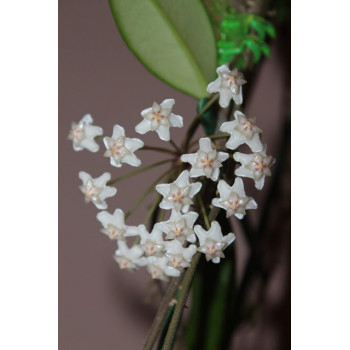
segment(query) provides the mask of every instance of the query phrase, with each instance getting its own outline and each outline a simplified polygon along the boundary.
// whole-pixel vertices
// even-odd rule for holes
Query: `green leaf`
[[[115,21],[124,40],[129,48],[144,66],[156,76],[169,85],[198,99],[207,96],[206,88],[209,82],[216,78],[216,52],[215,39],[212,27],[204,6],[200,0],[109,0],[110,5]]]
[[[217,115],[213,112],[212,108],[209,108],[208,110],[201,115],[200,120],[206,134],[207,135],[213,135],[216,129],[217,119]],[[197,106],[197,113],[199,113],[209,100],[208,98],[204,98],[200,100],[199,99]]]
[[[216,289],[210,306],[206,336],[205,349],[208,350],[212,350],[219,349],[218,345],[220,342],[222,336],[222,332],[224,328],[224,317],[227,306],[227,301],[229,289],[230,281],[230,277],[231,271],[233,267],[230,261],[221,262]]]

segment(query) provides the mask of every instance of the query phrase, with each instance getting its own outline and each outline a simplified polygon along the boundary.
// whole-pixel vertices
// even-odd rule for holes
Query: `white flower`
[[[124,220],[124,212],[120,209],[116,209],[113,214],[113,215],[105,211],[100,212],[97,214],[97,218],[101,223],[104,228],[100,231],[107,235],[111,239],[117,240],[122,239],[125,237],[138,235],[138,231],[136,226],[129,226],[125,225]]]
[[[263,151],[251,154],[244,154],[237,152],[233,155],[234,160],[241,163],[243,165],[237,169],[236,169],[235,173],[237,176],[248,177],[254,179],[255,183],[255,187],[260,190],[264,187],[265,176],[271,176],[270,166],[274,165],[275,159],[271,156],[266,156],[266,145],[263,150]]]
[[[104,154],[105,157],[110,157],[110,161],[111,165],[116,167],[120,167],[123,165],[120,163],[126,163],[133,166],[141,166],[141,160],[135,156],[133,152],[145,145],[140,139],[134,138],[126,138],[124,128],[116,124],[113,128],[113,133],[111,138],[105,136],[103,140],[107,150]]]
[[[97,152],[99,149],[99,145],[95,142],[94,138],[103,134],[103,129],[100,127],[91,125],[93,120],[90,114],[86,114],[80,121],[77,125],[73,121],[70,133],[68,138],[73,141],[73,149],[76,151],[80,151],[84,149],[84,148],[92,152]]]
[[[120,241],[117,241],[118,245],[118,250],[116,250],[114,257],[115,259],[118,263],[121,269],[126,269],[130,271],[136,270],[139,266],[144,266],[144,263],[141,257],[143,255],[143,251],[140,247],[136,245],[132,247],[129,249],[127,246],[126,242],[122,240],[118,240]]]
[[[174,267],[168,265],[169,259],[165,256],[161,257],[151,256],[147,257],[149,258],[143,258],[143,263],[147,262],[147,270],[151,275],[153,280],[154,279],[160,279],[165,281],[169,281],[169,278],[167,276],[175,277],[179,277],[180,275],[180,271]]]
[[[186,240],[193,243],[197,240],[193,230],[193,226],[199,215],[198,213],[194,212],[189,212],[183,215],[175,210],[172,210],[170,218],[168,221],[160,222],[154,226],[157,227],[166,234],[166,239],[174,239],[179,240],[183,245]]]
[[[202,186],[200,182],[190,184],[189,179],[189,171],[185,170],[179,176],[173,183],[169,184],[160,184],[156,186],[156,190],[164,197],[159,206],[160,208],[165,209],[174,209],[179,212],[187,213],[190,206],[193,203],[191,199],[199,192]]]
[[[106,183],[110,180],[111,176],[110,173],[103,173],[99,178],[93,179],[87,172],[79,171],[79,177],[83,183],[79,188],[85,195],[85,200],[88,204],[88,202],[92,201],[98,209],[106,209],[107,205],[104,200],[109,197],[115,196],[117,189],[113,187],[106,186]]]
[[[222,167],[222,162],[228,159],[229,156],[228,153],[222,152],[218,152],[215,150],[213,150],[210,138],[201,138],[199,141],[200,149],[196,153],[188,154],[183,154],[181,157],[181,161],[191,163],[192,167],[190,171],[190,176],[193,177],[205,176],[215,181],[218,179],[220,171],[219,168]]]
[[[238,72],[237,67],[231,72],[229,68],[225,65],[221,65],[223,66],[218,67],[216,71],[219,76],[216,80],[208,85],[207,90],[209,93],[220,92],[220,98],[219,103],[221,107],[226,108],[229,104],[232,97],[234,101],[237,105],[241,105],[243,101],[242,86],[246,82],[243,78],[242,74]]]
[[[141,134],[144,134],[151,130],[156,131],[159,136],[161,140],[168,141],[170,140],[170,134],[169,127],[183,127],[183,117],[171,113],[173,106],[175,103],[175,99],[166,99],[159,105],[154,101],[152,107],[145,109],[141,112],[141,115],[144,119],[135,127],[135,131]]]
[[[146,225],[139,225],[138,228],[138,233],[140,237],[140,246],[144,251],[147,256],[156,255],[160,255],[164,249],[164,241],[162,235],[162,231],[160,230],[156,227],[153,228],[151,233],[148,232],[145,226]]]
[[[220,258],[224,258],[225,256],[223,252],[224,249],[236,239],[234,233],[230,233],[225,236],[222,235],[221,227],[217,221],[213,221],[209,230],[205,231],[200,225],[195,225],[194,230],[199,239],[199,243],[198,251],[204,253],[207,261],[212,260],[213,263],[220,263]]]
[[[166,255],[169,259],[168,265],[169,263],[169,265],[181,270],[190,266],[191,261],[194,254],[196,253],[197,249],[196,245],[192,244],[189,247],[185,248],[182,245],[179,240],[173,240],[165,243],[166,251]]]
[[[221,198],[215,198],[212,200],[212,204],[217,207],[225,209],[227,218],[233,215],[235,215],[238,219],[242,219],[246,213],[247,209],[257,209],[257,204],[252,197],[246,197],[244,189],[243,182],[241,178],[237,177],[234,182],[233,186],[229,186],[226,181],[220,180],[217,187]]]
[[[255,125],[255,118],[246,118],[244,114],[239,111],[235,111],[234,115],[235,119],[234,121],[226,122],[221,125],[220,131],[230,133],[231,135],[225,146],[229,149],[234,150],[239,146],[245,143],[250,147],[253,152],[258,152],[263,150],[263,145],[260,140],[259,133],[262,133],[262,130]]]

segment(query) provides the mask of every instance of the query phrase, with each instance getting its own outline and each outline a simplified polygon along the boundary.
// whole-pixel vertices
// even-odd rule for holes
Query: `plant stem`
[[[219,134],[216,134],[208,136],[205,136],[211,139],[218,139],[230,137],[230,134],[228,133],[223,133]],[[190,148],[194,145],[199,142],[200,139],[198,139],[194,141],[189,145],[189,149]]]
[[[195,117],[190,126],[187,132],[185,140],[183,142],[182,146],[183,152],[181,153],[186,153],[190,141],[195,131],[200,123],[200,119],[201,115],[205,113],[209,108],[219,97],[219,93],[215,93],[207,103]]]
[[[106,184],[109,186],[118,182],[124,180],[133,176],[141,173],[150,169],[154,168],[158,166],[166,163],[172,161],[172,159],[168,159],[150,165],[127,174],[124,176],[117,178],[113,180],[111,180]]]
[[[194,274],[200,258],[202,254],[201,252],[197,252],[192,259],[191,266],[189,267],[184,275],[183,283],[182,283],[180,295],[176,305],[172,319],[169,326],[167,334],[165,338],[164,343],[163,350],[172,350],[174,340],[177,330],[179,324],[181,319],[183,309],[185,305],[186,300],[189,293]]]
[[[159,147],[147,146],[144,146],[138,150],[152,150],[165,153],[175,154],[175,152],[169,149]]]
[[[154,188],[163,177],[164,177],[174,169],[171,168],[169,169],[155,180],[150,186],[143,194],[134,205],[125,215],[125,220],[131,215],[142,202],[151,191],[155,189]]]
[[[171,301],[175,296],[182,281],[184,276],[183,273],[180,277],[172,279],[159,307],[156,315],[143,347],[142,350],[152,350],[154,344],[159,336],[159,333],[166,318],[169,310],[169,305]]]
[[[210,228],[210,224],[209,221],[204,205],[202,198],[199,194],[197,194],[198,200],[202,213],[207,230],[211,229]]]
[[[170,141],[169,141],[171,145],[175,148],[178,153],[181,154],[182,153],[180,149],[179,148],[171,138]]]
[[[182,313],[190,290],[192,281],[199,261],[202,254],[201,252],[197,252],[194,256],[192,260],[191,265],[185,272],[183,281],[178,301],[176,305],[172,319],[169,326],[167,334],[165,338],[164,343],[163,350],[170,350],[172,349],[175,337],[179,324],[181,320]],[[216,217],[220,209],[215,206],[210,212],[208,218],[208,229],[209,229],[211,221],[215,220]]]
[[[146,218],[144,222],[145,227],[146,226],[152,215],[154,211],[158,206],[161,200],[162,196],[160,195],[158,195],[151,208],[148,213]]]

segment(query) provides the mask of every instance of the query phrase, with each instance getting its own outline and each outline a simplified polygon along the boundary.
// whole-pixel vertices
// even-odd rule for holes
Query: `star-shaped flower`
[[[120,163],[126,163],[133,166],[141,166],[141,160],[135,156],[133,152],[140,148],[144,146],[144,142],[139,139],[135,138],[126,138],[124,128],[116,124],[113,128],[113,133],[111,138],[105,136],[103,140],[107,150],[104,154],[105,157],[110,157],[110,161],[111,165],[116,167],[120,167],[123,165]]]
[[[130,271],[133,271],[137,269],[141,266],[145,265],[141,257],[143,255],[143,251],[140,247],[136,245],[130,248],[129,249],[126,243],[126,242],[122,240],[117,240],[118,246],[118,250],[116,250],[114,257],[115,259],[118,263],[121,269],[126,269]]]
[[[106,198],[111,197],[115,195],[117,191],[117,189],[113,187],[106,186],[106,183],[110,180],[111,176],[110,173],[103,173],[99,178],[93,179],[87,172],[79,171],[79,177],[83,183],[79,188],[85,195],[85,200],[88,204],[91,200],[98,209],[106,209],[107,205],[105,201]]]
[[[218,67],[216,71],[219,76],[216,80],[208,85],[207,90],[209,93],[220,92],[220,98],[219,103],[221,107],[226,108],[229,104],[232,97],[234,101],[237,105],[241,105],[243,101],[242,86],[246,82],[243,78],[242,74],[238,72],[237,67],[231,72],[229,68],[225,65],[221,65],[223,66]]]
[[[100,231],[107,235],[110,239],[115,240],[119,240],[129,236],[134,236],[138,235],[138,231],[136,226],[129,226],[125,225],[124,220],[124,212],[120,209],[116,209],[112,215],[106,211],[99,212],[97,215],[97,218],[101,223],[104,228]]]
[[[154,226],[157,227],[166,234],[166,239],[175,239],[179,241],[183,244],[187,241],[193,243],[197,240],[193,230],[193,226],[199,215],[198,213],[194,212],[189,212],[183,215],[175,210],[172,210],[171,215],[168,221],[160,222]]]
[[[73,122],[71,128],[68,138],[73,141],[73,149],[76,151],[80,151],[84,149],[84,148],[92,152],[97,152],[99,149],[99,145],[95,142],[94,138],[103,134],[103,129],[100,127],[91,125],[93,121],[93,119],[90,114],[86,114],[77,124]]]
[[[164,197],[159,206],[160,208],[165,209],[174,209],[179,212],[187,213],[191,204],[193,203],[191,199],[199,192],[202,186],[200,182],[190,184],[189,179],[189,171],[185,170],[179,176],[173,183],[169,184],[160,184],[156,186],[156,190]]]
[[[145,260],[147,264],[147,270],[151,275],[153,280],[154,279],[159,279],[163,280],[167,282],[169,280],[168,276],[173,277],[179,277],[180,275],[180,271],[174,267],[168,265],[169,260],[168,257],[164,256],[160,257],[152,256],[147,257],[149,258],[144,258],[143,262],[143,264]]]
[[[144,134],[151,130],[156,131],[159,136],[161,140],[168,141],[170,140],[170,134],[169,127],[183,127],[183,117],[171,113],[173,106],[175,103],[175,99],[165,99],[160,105],[155,102],[154,101],[152,107],[146,109],[141,112],[141,115],[144,119],[140,123],[135,126],[135,131],[141,134]]]
[[[226,216],[227,218],[233,215],[235,215],[238,219],[242,219],[246,213],[247,209],[257,209],[257,204],[252,197],[246,197],[244,189],[243,182],[241,178],[237,177],[234,182],[233,186],[229,186],[226,181],[220,180],[217,187],[221,198],[214,198],[211,203],[215,206],[226,210]]]
[[[255,187],[260,190],[264,187],[265,176],[271,176],[270,167],[274,164],[275,160],[272,156],[266,156],[266,145],[263,150],[263,151],[251,154],[243,154],[238,152],[234,153],[233,157],[236,161],[241,163],[243,165],[237,169],[236,169],[235,173],[237,176],[248,177],[254,179],[255,183]]]
[[[221,227],[217,221],[213,221],[209,230],[205,231],[200,225],[195,225],[194,230],[199,240],[199,244],[198,251],[204,253],[207,261],[212,260],[213,263],[220,263],[220,258],[224,258],[225,256],[223,252],[224,249],[236,239],[234,233],[230,233],[225,236],[222,235]]]
[[[168,264],[173,267],[177,269],[183,270],[185,268],[189,267],[193,256],[196,253],[197,249],[196,245],[192,244],[189,247],[185,248],[182,245],[179,240],[173,240],[165,243],[166,251],[166,255],[169,259]]]
[[[139,225],[138,228],[138,233],[140,237],[140,247],[142,247],[144,251],[147,256],[155,255],[159,256],[162,252],[164,249],[164,243],[165,243],[162,236],[162,231],[160,230],[156,227],[154,227],[151,233],[148,232],[145,226],[146,225]]]
[[[253,152],[258,152],[263,150],[263,145],[260,140],[259,133],[262,133],[262,130],[255,125],[255,118],[248,119],[243,113],[239,111],[235,111],[234,115],[235,119],[234,121],[226,122],[221,125],[220,131],[230,133],[231,135],[225,146],[229,149],[234,150],[239,146],[245,143],[250,147]]]
[[[201,138],[199,141],[200,149],[196,153],[188,154],[183,154],[181,157],[181,161],[191,163],[192,167],[190,171],[190,176],[193,177],[205,176],[215,181],[218,179],[220,171],[219,168],[222,167],[222,162],[228,159],[229,156],[228,153],[222,152],[218,152],[212,148],[212,146],[210,138]]]

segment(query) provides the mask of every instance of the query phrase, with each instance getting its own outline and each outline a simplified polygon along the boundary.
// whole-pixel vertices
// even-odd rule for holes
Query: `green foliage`
[[[117,26],[126,44],[144,66],[162,81],[179,90],[199,99],[207,95],[206,88],[209,82],[215,78],[215,71],[217,64],[215,39],[212,27],[204,6],[200,0],[108,0]]]
[[[246,47],[253,53],[254,63],[256,63],[261,59],[261,55],[270,56],[271,52],[270,47],[265,43],[266,34],[274,38],[276,34],[273,25],[262,17],[250,14],[239,14],[229,13],[222,21],[220,27],[220,38],[217,43],[218,51],[218,64],[220,65],[229,63],[234,59],[236,55],[241,54]],[[242,66],[242,60],[238,62],[238,66]]]
[[[220,37],[220,25],[222,21],[227,15],[228,14],[234,14],[235,10],[232,5],[230,0],[202,0],[206,7],[213,27],[217,41]]]
[[[216,129],[217,120],[217,116],[214,111],[213,113],[213,108],[210,108],[200,116],[200,121],[207,136],[208,135],[209,136],[214,134]],[[199,113],[209,100],[208,98],[204,98],[200,100],[199,99],[197,106],[197,113]]]

